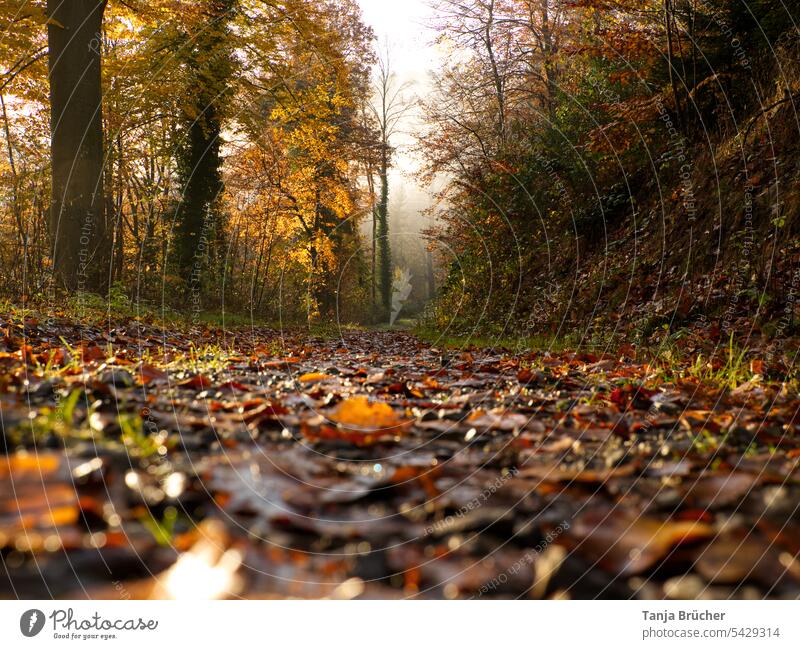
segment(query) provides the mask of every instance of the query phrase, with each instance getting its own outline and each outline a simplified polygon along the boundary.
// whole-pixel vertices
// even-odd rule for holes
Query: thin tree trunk
[[[426,266],[427,284],[428,294],[427,296],[428,300],[432,300],[436,294],[435,277],[432,252],[430,250],[426,250]]]
[[[377,270],[377,209],[375,197],[375,180],[371,162],[367,164],[366,172],[368,189],[370,197],[370,206],[372,230],[371,235],[372,246],[371,251],[371,298],[373,307],[377,307],[377,278],[376,274]]]
[[[488,7],[489,15],[485,26],[484,37],[484,41],[492,71],[493,78],[498,106],[498,122],[500,143],[505,145],[506,137],[506,112],[505,89],[504,82],[500,74],[494,50],[494,44],[492,38],[492,29],[494,25],[494,21],[495,1],[491,0]]]
[[[269,241],[267,257],[266,263],[263,274],[264,278],[262,282],[257,303],[257,310],[260,314],[265,293],[268,287],[269,279],[269,272],[273,255],[275,241],[275,237],[271,236]]]
[[[684,121],[677,80],[675,76],[674,65],[674,44],[672,26],[672,5],[671,0],[664,0],[664,21],[667,39],[668,68],[669,80],[672,90],[678,124],[680,129],[683,130]]]
[[[379,257],[379,273],[381,301],[385,317],[390,317],[392,294],[392,274],[391,247],[389,237],[388,209],[389,189],[388,169],[389,165],[388,142],[384,142],[382,154],[380,174],[380,196],[378,206],[377,238],[380,252]]]
[[[3,123],[10,169],[12,178],[12,213],[15,220],[17,233],[19,238],[19,248],[23,259],[27,259],[27,238],[19,202],[19,183],[15,160],[14,156],[9,123],[4,97],[0,93],[0,105],[2,109]]]
[[[547,110],[551,120],[555,118],[556,95],[557,89],[556,73],[554,61],[555,57],[555,49],[550,21],[548,0],[543,0],[541,5],[542,33],[542,40],[544,48],[544,68],[547,90]]]
[[[112,198],[115,218],[114,223],[114,259],[112,281],[121,283],[123,279],[124,251],[124,227],[123,212],[124,202],[123,171],[122,167],[123,161],[122,137],[118,133],[116,146],[117,166],[117,181],[116,196]]]

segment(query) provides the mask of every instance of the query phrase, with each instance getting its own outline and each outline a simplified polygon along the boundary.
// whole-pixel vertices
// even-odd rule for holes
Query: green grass
[[[123,445],[131,456],[145,460],[164,454],[167,441],[159,435],[148,434],[144,429],[143,421],[138,414],[122,412],[116,417],[119,428],[119,434],[110,435],[102,431],[93,424],[94,407],[89,405],[84,417],[79,417],[76,422],[76,409],[81,399],[85,399],[84,389],[78,388],[58,400],[53,406],[45,406],[33,411],[29,419],[18,424],[12,431],[11,438],[14,443],[23,443],[27,440],[44,440],[52,436],[60,439],[63,444],[91,440],[103,445],[116,446]]]
[[[179,517],[178,510],[174,507],[170,506],[165,508],[162,519],[158,521],[152,513],[141,517],[140,521],[145,528],[149,531],[158,545],[164,547],[172,547],[176,532],[176,525]]]
[[[107,298],[84,293],[70,299],[56,312],[42,300],[20,306],[6,301],[0,302],[0,311],[18,325],[30,317],[45,321],[52,315],[79,322],[100,324],[120,320],[133,319],[180,334],[187,333],[199,323],[208,327],[219,327],[233,333],[229,340],[227,335],[221,344],[193,348],[185,361],[186,369],[201,372],[223,370],[240,334],[246,338],[248,328],[255,326],[285,331],[290,334],[307,335],[324,340],[334,341],[348,331],[408,331],[429,343],[445,349],[494,348],[519,353],[530,351],[616,351],[621,340],[602,339],[588,340],[573,334],[564,336],[536,335],[519,336],[495,335],[484,331],[469,335],[444,333],[427,318],[416,320],[409,318],[400,319],[391,327],[387,324],[368,326],[330,322],[280,324],[242,314],[223,312],[204,312],[195,317],[167,308],[131,302],[119,287],[114,287]],[[748,362],[753,352],[736,344],[732,335],[722,360],[712,355],[686,355],[683,340],[690,334],[687,329],[670,330],[668,325],[662,324],[663,334],[657,343],[635,345],[637,359],[649,361],[659,381],[666,382],[689,378],[723,389],[733,389],[754,378]],[[62,373],[66,369],[56,367],[49,361],[37,362],[36,373],[46,378]],[[79,362],[79,353],[62,340],[71,357],[69,370],[74,370]],[[281,356],[285,350],[278,343],[274,356]]]
[[[24,438],[30,434],[34,440],[47,438],[51,434],[63,439],[72,438],[89,437],[81,428],[75,426],[74,415],[76,406],[83,395],[83,389],[75,389],[62,399],[53,407],[47,406],[34,413],[28,421],[19,425],[16,431],[17,437]]]
[[[713,359],[705,357],[701,354],[697,356],[693,363],[687,368],[686,375],[694,378],[703,383],[723,389],[732,390],[753,379],[755,375],[750,369],[747,359],[750,352],[747,348],[740,348],[735,344],[733,334],[731,334],[724,365],[715,369]]]
[[[258,327],[280,328],[278,324],[263,318],[227,311],[204,311],[197,314],[143,301],[131,301],[120,287],[114,286],[106,297],[86,292],[81,292],[64,297],[40,296],[23,304],[14,303],[8,300],[0,300],[0,313],[19,321],[32,318],[44,321],[51,318],[72,320],[76,322],[95,323],[135,320],[177,331],[185,331],[195,326],[235,328]]]
[[[156,437],[145,432],[143,422],[139,414],[124,413],[120,413],[118,420],[121,431],[121,438],[129,454],[142,459],[150,458],[163,453],[164,445]]]
[[[280,328],[275,323],[266,319],[248,314],[243,314],[225,311],[221,312],[205,312],[201,313],[195,318],[196,322],[215,327],[236,328],[258,327],[273,328]]]
[[[368,328],[373,330],[384,331],[409,331],[413,332],[417,326],[417,321],[411,318],[398,318],[392,326],[388,323],[377,323]]]
[[[725,441],[725,436],[721,437],[716,436],[705,428],[699,433],[691,436],[691,451],[699,453],[710,453],[715,451],[723,445]]]
[[[448,349],[486,348],[505,349],[517,352],[528,351],[544,351],[559,352],[577,349],[580,345],[580,341],[570,336],[559,338],[548,336],[491,336],[486,334],[464,335],[443,334],[439,331],[431,327],[418,325],[410,331],[426,342]],[[586,345],[582,345],[585,350]]]

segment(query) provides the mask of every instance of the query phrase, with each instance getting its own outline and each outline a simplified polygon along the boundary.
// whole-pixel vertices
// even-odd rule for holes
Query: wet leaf
[[[642,574],[667,558],[670,552],[677,546],[711,538],[714,530],[707,524],[696,522],[660,520],[646,515],[638,516],[633,512],[612,510],[604,512],[589,512],[577,520],[570,531],[570,538],[574,541],[574,549],[590,561],[596,561],[606,570],[616,575],[627,576]]]

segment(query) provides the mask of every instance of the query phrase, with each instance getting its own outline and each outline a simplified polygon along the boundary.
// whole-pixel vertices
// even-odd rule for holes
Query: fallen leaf
[[[301,383],[306,383],[311,384],[320,382],[328,380],[332,378],[331,376],[321,373],[308,373],[299,377],[298,380]]]
[[[355,397],[341,402],[334,412],[329,415],[330,420],[349,430],[382,431],[389,431],[403,427],[406,423],[391,406],[382,402],[372,402],[366,397]]]
[[[168,382],[169,378],[168,374],[152,365],[148,364],[141,364],[137,370],[136,373],[142,385],[159,384]]]
[[[392,407],[382,402],[372,402],[366,397],[355,397],[342,402],[327,418],[337,426],[332,426],[322,422],[305,421],[301,427],[301,432],[308,438],[313,439],[346,441],[357,445],[368,446],[393,437],[404,432],[412,422],[402,419]]]
[[[663,559],[677,546],[711,538],[714,530],[708,524],[692,521],[664,521],[638,513],[615,509],[589,512],[577,520],[570,530],[569,537],[574,543],[574,549],[589,561],[598,562],[606,570],[614,575],[631,576],[640,574],[650,569]]]
[[[198,390],[205,390],[211,387],[212,381],[206,376],[197,374],[185,380],[181,381],[178,385],[186,388]]]

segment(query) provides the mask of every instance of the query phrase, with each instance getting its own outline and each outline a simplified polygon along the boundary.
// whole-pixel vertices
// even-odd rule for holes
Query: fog
[[[385,0],[359,0],[366,23],[375,30],[380,51],[388,51],[396,87],[407,86],[403,94],[410,107],[400,123],[391,143],[395,149],[390,177],[390,201],[389,218],[393,260],[397,271],[410,271],[413,290],[409,312],[420,308],[432,293],[431,260],[427,251],[429,240],[424,234],[434,225],[429,209],[433,204],[433,188],[425,187],[418,177],[422,164],[415,150],[422,115],[419,106],[430,90],[430,75],[440,64],[441,54],[434,42],[437,33],[431,28],[432,11],[423,0],[404,0],[400,2],[389,2]],[[363,226],[363,234],[369,241],[372,227],[371,219],[367,218]]]

